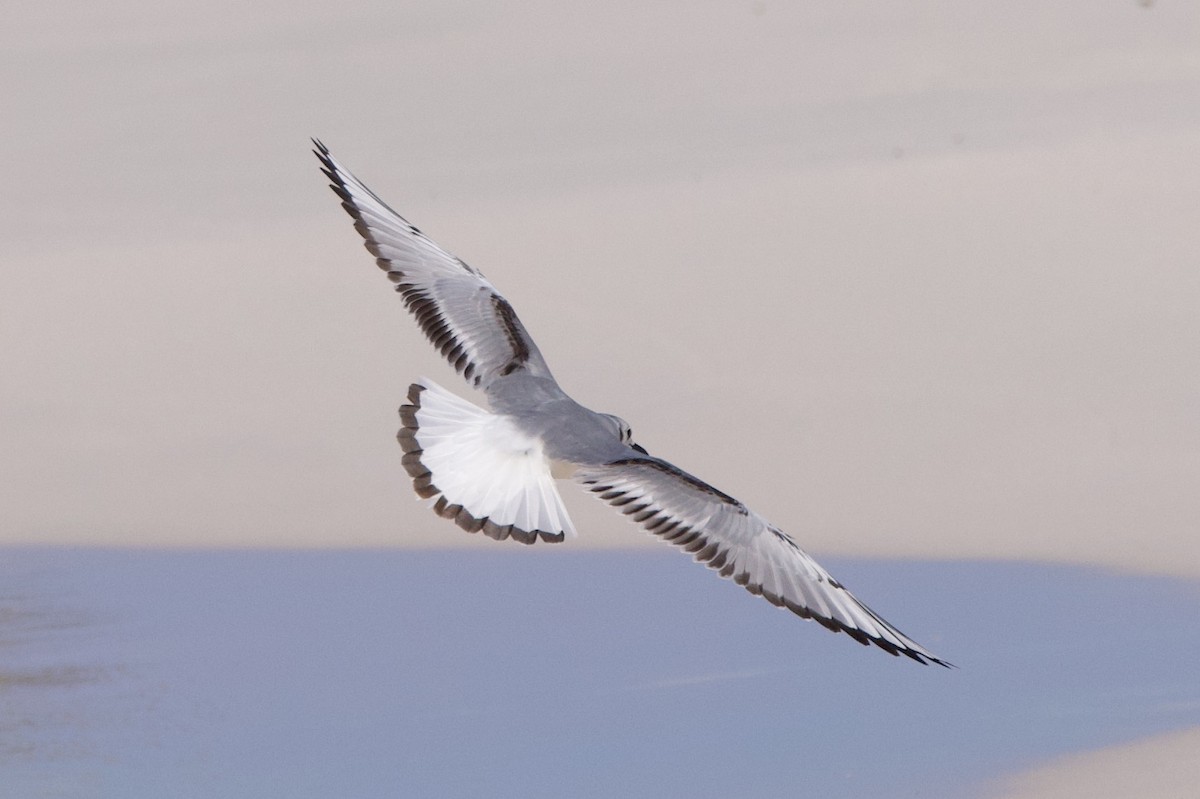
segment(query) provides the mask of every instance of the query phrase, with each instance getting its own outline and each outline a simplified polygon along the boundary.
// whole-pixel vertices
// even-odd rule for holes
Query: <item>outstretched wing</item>
[[[635,457],[580,469],[575,476],[593,492],[662,539],[693,554],[695,559],[778,606],[786,607],[805,619],[815,619],[830,630],[844,632],[863,644],[873,643],[893,655],[903,654],[919,662],[951,665],[921,647],[860,602],[788,536],[738,501],[667,462],[651,457]]]
[[[333,188],[381,269],[385,270],[429,339],[469,383],[485,390],[495,379],[523,369],[537,376],[551,377],[547,365],[510,304],[481,273],[437,245],[387,205],[340,164],[323,144],[314,139],[315,151]]]

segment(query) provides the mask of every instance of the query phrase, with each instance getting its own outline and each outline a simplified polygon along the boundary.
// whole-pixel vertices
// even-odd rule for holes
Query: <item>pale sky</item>
[[[1193,578],[1200,576],[1200,237],[1200,6],[1185,2],[1033,3],[703,2],[572,4],[549,2],[173,3],[16,3],[0,28],[6,190],[0,203],[0,543],[166,546],[501,546],[463,533],[414,502],[393,435],[407,384],[423,375],[468,394],[425,341],[361,246],[308,151],[315,135],[380,195],[447,248],[485,272],[515,306],[565,388],[585,405],[629,419],[641,444],[745,501],[816,554],[1047,560]],[[1156,773],[1196,748],[1196,730],[1055,762],[996,786],[1003,797],[1096,796],[1078,775]],[[607,508],[564,486],[581,537],[565,547],[658,546]]]
[[[626,417],[644,446],[740,498],[818,553],[1045,559],[1200,576],[1200,322],[1200,239],[1194,234],[1200,197],[1200,9],[1181,2],[937,4],[731,2],[649,4],[287,3],[121,3],[21,4],[1,30],[8,188],[0,209],[0,414],[1,541],[172,546],[486,546],[414,503],[393,436],[406,386],[422,374],[467,393],[430,349],[360,245],[307,149],[313,134],[399,211],[488,276],[510,299],[566,388],[585,405]],[[585,546],[640,546],[650,538],[570,486],[563,488]]]

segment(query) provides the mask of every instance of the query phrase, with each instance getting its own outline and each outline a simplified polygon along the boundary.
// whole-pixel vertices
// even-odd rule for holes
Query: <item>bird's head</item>
[[[633,442],[631,427],[626,421],[612,414],[603,414],[613,427],[615,433],[622,443],[642,454],[648,454],[646,450],[637,444]]]

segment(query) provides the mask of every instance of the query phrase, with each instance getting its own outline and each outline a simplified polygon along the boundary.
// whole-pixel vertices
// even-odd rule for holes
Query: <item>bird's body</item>
[[[394,284],[429,339],[470,384],[486,393],[490,411],[477,407],[427,380],[411,385],[407,403],[401,407],[403,463],[419,496],[429,499],[435,512],[471,532],[481,531],[496,539],[557,542],[576,532],[555,487],[558,479],[574,479],[657,536],[693,554],[694,558],[758,595],[864,643],[923,662],[948,665],[886,622],[850,594],[786,534],[727,494],[633,444],[628,424],[618,417],[589,410],[567,395],[554,379],[542,355],[508,302],[481,273],[439,247],[384,203],[336,161],[324,146],[314,141],[325,172],[369,250]]]
[[[494,412],[510,416],[520,429],[542,440],[548,457],[555,461],[577,465],[595,465],[630,454],[630,446],[621,441],[622,420],[607,414],[598,413],[584,407],[567,395],[551,380],[523,375],[513,375],[501,379],[488,393],[489,405]]]

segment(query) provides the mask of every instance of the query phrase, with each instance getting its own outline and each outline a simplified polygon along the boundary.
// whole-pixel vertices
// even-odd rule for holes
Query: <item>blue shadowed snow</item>
[[[1064,752],[1088,749],[1200,723],[1198,587],[1193,583],[1027,564],[822,560],[853,592],[915,639],[962,667],[951,671],[897,659],[779,611],[670,551],[652,554],[545,552],[498,545],[494,552],[164,552],[32,549],[0,549],[0,796],[255,797],[523,796],[548,797],[964,796],[984,780]]]

